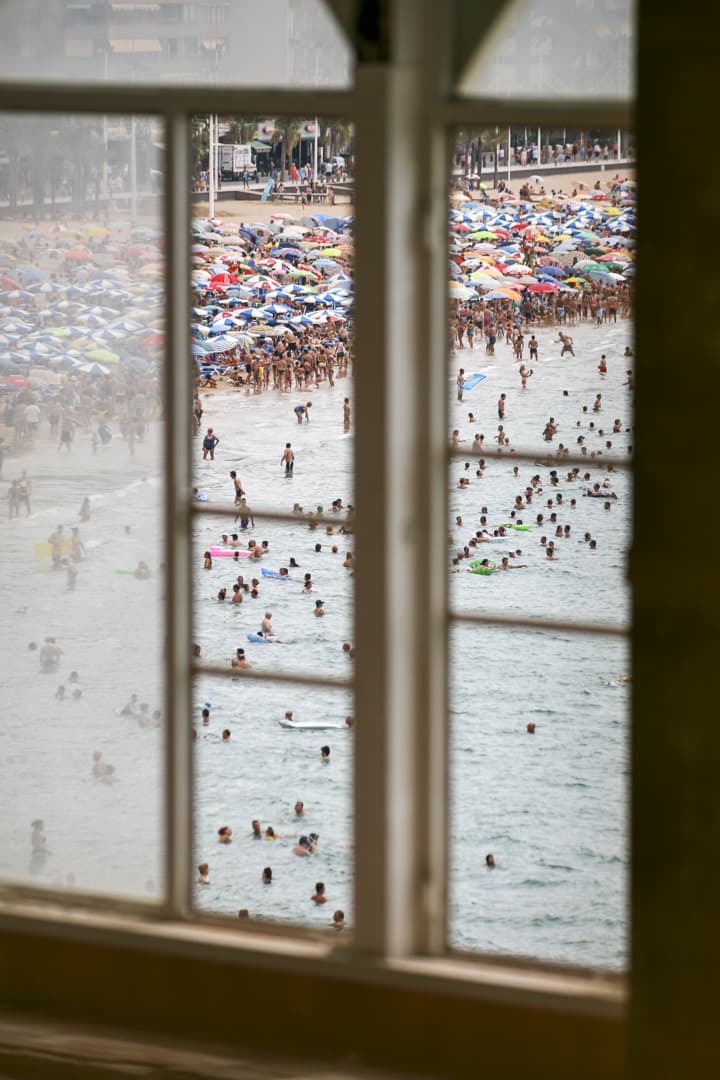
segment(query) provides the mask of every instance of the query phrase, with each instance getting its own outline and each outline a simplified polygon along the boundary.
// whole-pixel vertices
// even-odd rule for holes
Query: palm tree
[[[332,157],[345,148],[349,140],[352,130],[351,122],[344,118],[335,118],[329,121],[320,121],[320,138],[324,146],[326,159]]]
[[[28,134],[28,130],[22,118],[9,114],[5,114],[0,125],[0,149],[4,149],[8,159],[8,196],[10,213],[14,214],[17,207],[20,165],[21,158],[29,149],[32,141]]]
[[[251,141],[255,138],[260,119],[256,117],[248,117],[241,116],[237,117],[228,118],[228,133],[231,143],[245,144]]]
[[[209,146],[209,136],[207,124],[207,119],[204,117],[194,117],[192,125],[192,139],[191,146],[192,166],[194,174],[197,175],[206,165],[208,160]]]
[[[291,157],[294,149],[300,140],[301,132],[300,122],[295,118],[279,118],[274,121],[274,130],[272,136],[272,146],[281,145],[281,174],[280,179],[283,184],[286,177],[286,159]]]

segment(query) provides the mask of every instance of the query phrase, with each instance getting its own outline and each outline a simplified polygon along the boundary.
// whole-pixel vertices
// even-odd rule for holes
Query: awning
[[[257,153],[264,152],[270,152],[271,148],[269,144],[255,140],[250,142],[250,145],[253,151]]]

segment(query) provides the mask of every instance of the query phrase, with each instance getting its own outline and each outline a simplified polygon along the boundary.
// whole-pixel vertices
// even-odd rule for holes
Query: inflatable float
[[[287,729],[312,731],[329,730],[344,730],[345,726],[333,723],[321,721],[295,721],[283,719],[277,721],[280,726]]]
[[[462,385],[462,390],[463,392],[471,390],[487,377],[485,374],[477,373],[472,373]]]
[[[218,547],[209,547],[209,551],[212,557],[234,557],[236,554],[240,557],[249,557],[252,553],[249,551],[242,551],[238,549],[225,549]]]

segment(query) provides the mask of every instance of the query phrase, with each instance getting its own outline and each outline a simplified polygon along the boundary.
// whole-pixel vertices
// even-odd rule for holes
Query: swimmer
[[[269,867],[263,868],[262,879],[261,879],[263,884],[272,884],[272,869]]]
[[[310,848],[310,842],[307,836],[301,835],[296,846],[292,850],[292,854],[302,857],[309,857],[311,853]]]
[[[248,669],[251,667],[245,656],[245,650],[242,648],[237,648],[235,657],[232,658],[230,667],[243,670]]]
[[[232,828],[228,826],[223,826],[218,829],[218,842],[224,844],[230,844],[232,841]]]
[[[203,569],[209,570],[212,569],[212,559],[211,554],[209,550],[204,552],[203,559]]]
[[[494,856],[492,853],[486,854],[485,861],[486,867],[490,869],[495,868],[496,864]]]
[[[117,777],[114,775],[115,771],[114,766],[107,764],[105,770],[99,778],[101,782],[110,785],[117,782]]]
[[[322,600],[316,600],[314,609],[313,614],[317,617],[323,617],[326,613],[324,608],[324,604]]]
[[[222,742],[229,742],[231,738],[231,733],[230,729],[224,729],[222,733]]]
[[[54,637],[47,637],[40,651],[40,665],[41,671],[46,672],[53,671],[58,667],[63,650],[56,644]]]
[[[120,711],[120,715],[126,716],[128,715],[135,716],[139,708],[138,695],[133,693],[129,701]]]
[[[197,882],[198,884],[205,885],[210,883],[209,874],[209,865],[206,861],[197,866],[199,876]]]
[[[311,896],[311,900],[317,905],[323,904],[327,901],[327,897],[325,894],[325,884],[322,882],[317,882],[315,886],[315,893]]]
[[[526,727],[527,734],[535,734],[536,726],[534,722],[529,722]]]
[[[92,775],[96,778],[102,778],[110,767],[104,760],[101,752],[95,751],[93,754],[93,758]]]
[[[274,840],[280,838],[280,834],[276,833],[272,826],[268,826],[265,831],[264,840]]]
[[[304,816],[304,802],[301,800],[297,800],[294,807],[294,812],[296,817]]]
[[[575,355],[573,347],[573,338],[569,335],[559,332],[559,337],[555,343],[562,343],[561,353],[560,354],[561,358],[568,352],[574,357]]]
[[[251,824],[252,829],[251,837],[255,839],[262,839],[263,837],[260,821],[254,818]]]
[[[272,619],[272,612],[266,611],[261,623],[260,632],[263,634],[272,635],[273,631],[271,619]]]
[[[338,930],[342,930],[345,926],[345,915],[343,910],[339,909],[334,912],[332,926]]]
[[[33,854],[40,852],[46,852],[47,848],[47,842],[44,830],[44,822],[40,819],[36,819],[31,824],[31,847]]]
[[[329,746],[326,745],[321,748],[321,761],[326,764],[328,764],[330,760],[330,755],[331,751]]]

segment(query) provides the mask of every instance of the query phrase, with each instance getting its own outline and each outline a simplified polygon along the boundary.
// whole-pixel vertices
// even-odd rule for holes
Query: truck
[[[252,158],[252,150],[250,144],[231,144],[217,143],[217,153],[220,172],[222,179],[231,180],[240,179],[246,170],[250,178],[254,179],[257,171]]]

